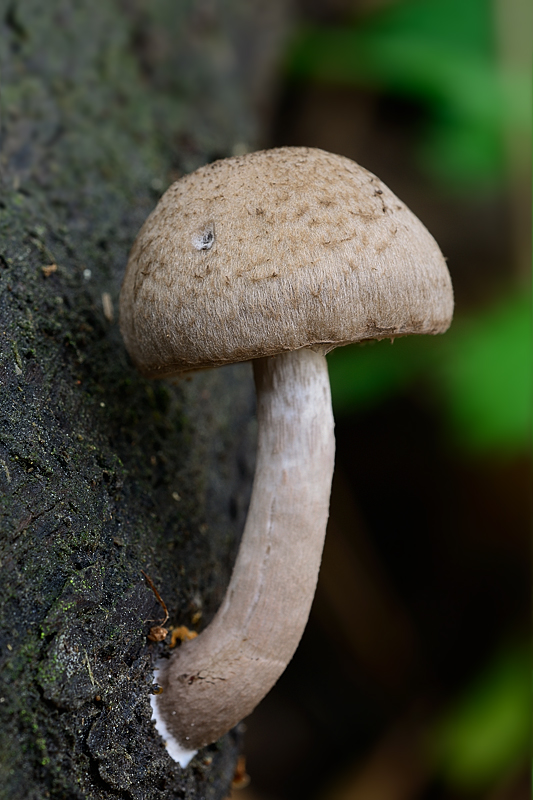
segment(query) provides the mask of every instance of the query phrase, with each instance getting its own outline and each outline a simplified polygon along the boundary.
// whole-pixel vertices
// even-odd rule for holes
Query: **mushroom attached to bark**
[[[338,345],[368,340],[446,331],[452,319],[453,295],[447,267],[438,246],[423,225],[379,179],[347,158],[308,148],[282,148],[216,161],[179,180],[169,188],[141,229],[130,256],[120,299],[121,326],[126,347],[142,374],[155,378],[252,359],[257,393],[258,437],[257,465],[249,511],[236,564],[222,606],[209,626],[196,639],[184,643],[159,670],[158,681],[164,690],[153,701],[158,727],[174,747],[170,754],[185,763],[178,746],[190,752],[216,740],[252,711],[284,671],[300,640],[315,591],[327,520],[334,455],[334,438],[326,353]]]

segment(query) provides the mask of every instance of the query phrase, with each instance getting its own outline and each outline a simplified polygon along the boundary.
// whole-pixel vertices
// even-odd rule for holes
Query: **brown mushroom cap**
[[[121,295],[121,328],[128,350],[141,373],[154,377],[257,358],[320,344],[327,349],[352,342],[413,334],[444,332],[450,324],[453,310],[453,292],[447,268],[438,246],[421,222],[378,178],[349,159],[312,148],[284,147],[216,161],[172,184],[144,224],[131,251]]]

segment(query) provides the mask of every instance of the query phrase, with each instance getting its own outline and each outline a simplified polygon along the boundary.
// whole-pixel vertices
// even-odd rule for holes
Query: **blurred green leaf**
[[[388,340],[338,348],[327,355],[333,406],[336,416],[352,412],[356,408],[363,408],[380,402],[390,396],[403,390],[421,373],[430,356],[426,354],[425,344],[419,337],[396,339],[394,345]]]
[[[437,178],[451,186],[467,186],[475,182],[493,182],[502,177],[504,162],[503,132],[504,122],[526,129],[529,125],[529,74],[502,75],[495,57],[492,0],[412,0],[394,6],[350,26],[307,28],[296,38],[288,60],[288,72],[293,78],[338,83],[353,83],[423,100],[429,108],[431,121],[421,143],[420,158],[422,165]]]
[[[498,302],[468,318],[457,318],[444,336],[399,338],[392,347],[388,340],[367,345],[338,348],[328,355],[333,407],[337,416],[378,403],[399,392],[409,390],[415,381],[422,381],[434,389],[445,420],[457,445],[473,453],[495,452],[511,456],[527,450],[531,403],[529,362],[531,345],[529,296],[514,293],[504,295]]]
[[[530,726],[530,665],[527,650],[513,649],[500,654],[475,681],[461,699],[445,714],[431,734],[429,748],[432,761],[450,784],[465,791],[486,787],[518,766],[528,753]]]
[[[443,344],[446,351],[437,376],[444,396],[446,412],[454,430],[456,439],[473,451],[497,450],[510,455],[527,449],[531,407],[530,365],[531,345],[531,312],[529,298],[525,295],[505,296],[501,301],[473,318],[456,321]]]

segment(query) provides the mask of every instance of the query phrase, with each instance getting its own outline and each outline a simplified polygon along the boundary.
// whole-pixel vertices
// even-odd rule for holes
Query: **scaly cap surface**
[[[267,356],[308,346],[323,345],[328,349],[351,342],[413,334],[442,333],[449,327],[453,311],[453,291],[445,261],[434,239],[410,210],[374,175],[347,158],[311,148],[284,147],[216,161],[177,181],[169,188],[143,226],[131,251],[121,294],[121,328],[128,350],[140,372],[155,377]]]

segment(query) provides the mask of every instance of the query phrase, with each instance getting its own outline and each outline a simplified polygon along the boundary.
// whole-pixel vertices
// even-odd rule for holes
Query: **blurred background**
[[[325,554],[311,619],[299,649],[280,682],[246,722],[245,770],[232,797],[244,800],[407,800],[411,798],[518,800],[529,796],[529,535],[531,466],[529,429],[530,269],[530,78],[532,9],[527,0],[299,0],[280,70],[277,99],[263,146],[308,145],[347,155],[378,175],[424,221],[447,257],[456,296],[456,316],[448,334],[341,348],[329,356],[337,439],[337,460]]]

